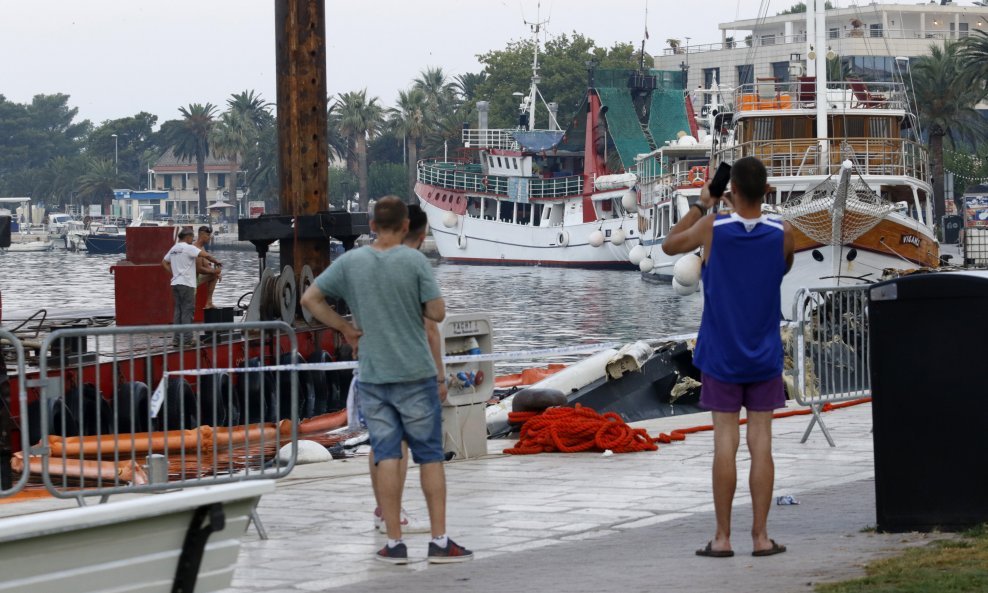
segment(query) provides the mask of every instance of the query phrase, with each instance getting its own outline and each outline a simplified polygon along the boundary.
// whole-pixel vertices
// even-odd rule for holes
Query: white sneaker
[[[408,514],[406,510],[402,507],[401,512],[401,525],[402,533],[431,533],[431,528],[429,522],[420,520]],[[378,514],[377,508],[374,513],[374,525],[375,529],[382,533],[386,534],[387,530],[385,522],[382,516]]]

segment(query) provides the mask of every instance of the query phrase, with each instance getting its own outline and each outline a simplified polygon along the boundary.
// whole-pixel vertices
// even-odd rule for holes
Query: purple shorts
[[[702,374],[701,381],[701,394],[699,404],[702,408],[713,411],[730,413],[739,412],[742,405],[749,411],[770,411],[785,407],[785,393],[783,381],[781,375],[765,381],[749,383],[729,383],[720,381],[706,374]]]

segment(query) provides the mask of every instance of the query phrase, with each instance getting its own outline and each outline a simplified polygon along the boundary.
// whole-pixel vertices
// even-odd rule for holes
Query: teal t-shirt
[[[354,324],[363,331],[358,350],[360,381],[374,384],[416,381],[436,375],[436,369],[425,333],[422,307],[424,303],[442,296],[425,255],[420,252],[401,245],[382,252],[368,246],[347,252],[316,278],[315,283],[326,296],[345,300],[353,314]]]

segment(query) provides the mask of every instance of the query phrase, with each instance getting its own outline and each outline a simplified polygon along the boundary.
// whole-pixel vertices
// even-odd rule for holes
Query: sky
[[[274,0],[0,0],[0,93],[13,102],[28,103],[36,93],[68,93],[81,118],[97,123],[146,111],[159,116],[159,123],[179,117],[179,106],[209,102],[224,108],[229,95],[251,88],[273,103],[275,96]],[[482,70],[475,56],[531,35],[523,20],[537,20],[538,0],[326,0],[328,83],[329,94],[364,89],[389,107],[425,66],[440,66],[451,75]],[[640,44],[647,21],[647,53],[661,53],[666,39],[691,37],[690,44],[720,42],[718,23],[757,16],[761,0],[542,0],[541,15],[549,35],[578,32],[607,48],[620,41]],[[772,1],[769,14],[776,14],[796,1]]]

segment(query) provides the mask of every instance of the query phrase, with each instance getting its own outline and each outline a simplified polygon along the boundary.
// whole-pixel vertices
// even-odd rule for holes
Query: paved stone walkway
[[[372,559],[386,539],[372,529],[373,502],[365,458],[297,467],[258,508],[271,539],[262,542],[253,530],[246,535],[231,593],[324,591],[342,587],[349,591],[498,591],[536,590],[578,592],[621,591],[766,592],[809,591],[814,583],[860,576],[865,562],[929,540],[929,535],[874,533],[875,514],[870,404],[864,404],[824,415],[838,446],[831,449],[817,428],[805,444],[798,443],[810,417],[800,416],[775,421],[776,495],[791,494],[802,503],[797,506],[772,506],[769,535],[791,548],[785,555],[752,559],[746,476],[749,463],[742,442],[733,542],[737,555],[731,559],[698,558],[692,553],[713,535],[710,475],[712,432],[689,435],[687,441],[661,446],[658,452],[617,455],[585,454],[499,455],[513,441],[490,441],[490,457],[447,464],[449,535],[477,553],[475,561],[457,565],[428,565],[425,560],[428,535],[405,536],[414,562],[406,568],[384,565]],[[703,413],[636,423],[654,433],[710,422]],[[412,513],[425,519],[425,506],[414,465],[409,474],[405,506]]]

